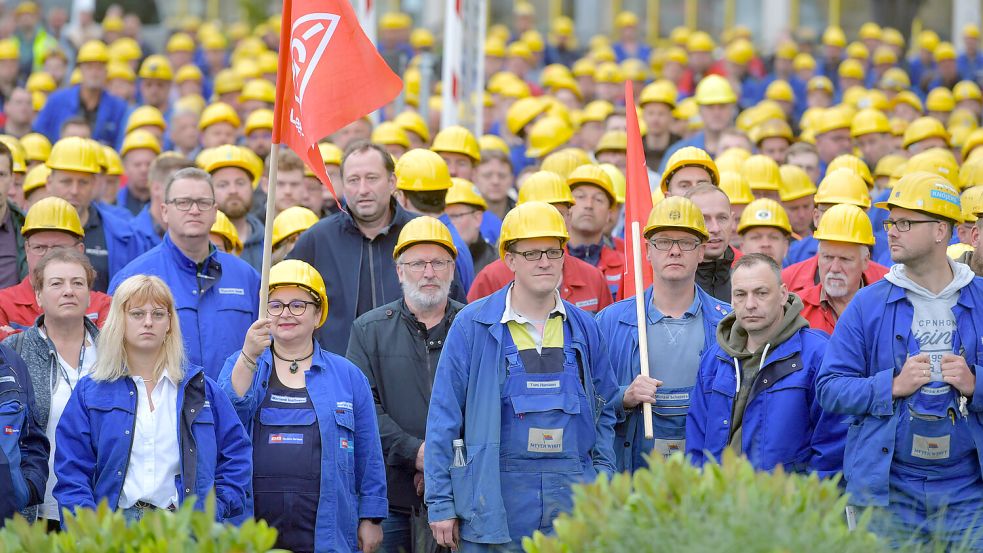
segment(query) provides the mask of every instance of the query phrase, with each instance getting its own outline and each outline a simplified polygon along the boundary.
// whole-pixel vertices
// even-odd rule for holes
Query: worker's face
[[[145,104],[154,106],[160,108],[166,107],[172,83],[169,81],[161,79],[141,79],[140,84],[141,94]]]
[[[918,212],[897,207],[893,207],[890,211],[889,221],[934,221],[930,223],[913,223],[908,231],[900,231],[897,224],[893,225],[887,232],[888,243],[890,250],[891,259],[895,263],[907,264],[929,256],[937,248],[948,244],[951,234],[949,224],[934,220],[928,216]]]
[[[601,232],[613,214],[613,207],[610,198],[604,190],[597,186],[589,184],[579,184],[572,189],[572,193],[575,203],[570,209],[569,224],[572,229],[588,235]]]
[[[80,323],[89,305],[89,282],[84,268],[76,262],[48,262],[45,268],[40,291],[36,291],[36,299],[46,317],[59,320],[74,320]]]
[[[430,243],[422,243],[410,247],[403,251],[397,262],[397,275],[401,284],[404,296],[409,302],[418,307],[431,308],[439,306],[446,301],[455,272],[454,260],[449,251],[441,246]],[[442,263],[443,267],[439,271],[433,267],[432,262]]]
[[[736,108],[736,104],[712,104],[710,105],[704,105],[699,107],[700,114],[704,124],[705,129],[712,132],[720,132],[732,124]]]
[[[171,119],[168,131],[171,139],[175,145],[185,151],[192,151],[198,144],[200,134],[197,125],[197,118],[192,114],[178,114]]]
[[[272,141],[272,133],[270,129],[255,129],[246,136],[246,146],[260,157],[261,159],[265,159],[270,153]]]
[[[50,230],[32,232],[25,240],[25,253],[29,271],[32,271],[39,261],[50,251],[55,248],[62,247],[75,248],[82,253],[84,253],[84,246],[81,240],[77,237],[71,234],[60,231]]]
[[[387,172],[386,166],[378,151],[372,149],[350,154],[344,161],[342,190],[349,211],[356,220],[366,222],[373,222],[383,218],[388,213],[390,200],[395,189],[395,174]]]
[[[16,88],[12,92],[4,104],[4,112],[7,116],[8,121],[12,123],[23,125],[29,124],[34,119],[34,112],[31,94],[23,88]]]
[[[660,102],[651,102],[644,105],[642,109],[642,117],[648,129],[648,133],[652,135],[660,135],[669,131],[669,125],[672,120],[671,109],[668,105]]]
[[[0,201],[5,201],[11,193],[13,186],[13,174],[11,170],[12,160],[9,154],[5,156],[0,156]]]
[[[813,218],[814,204],[812,195],[782,203],[785,209],[794,232],[801,235],[807,235],[810,231]]]
[[[857,146],[860,150],[865,161],[869,167],[875,167],[878,161],[885,155],[890,152],[893,146],[891,140],[891,135],[884,133],[870,133],[857,137],[855,140]]]
[[[209,232],[215,222],[217,209],[214,203],[214,193],[208,183],[202,180],[185,178],[173,182],[161,210],[162,218],[166,225],[169,233],[180,238],[203,242],[207,241]],[[190,200],[196,200],[186,211],[179,209],[177,203],[185,202]],[[199,202],[212,203],[207,209],[203,209]]]
[[[721,192],[697,194],[690,198],[703,214],[709,237],[704,247],[704,257],[708,259],[717,259],[723,256],[730,242],[734,227],[732,211],[729,200],[725,194]]]
[[[439,152],[440,157],[444,159],[448,167],[451,177],[462,178],[470,181],[473,179],[474,167],[474,163],[471,158],[463,154],[452,152]]]
[[[808,175],[813,183],[818,183],[820,174],[819,167],[819,158],[817,155],[810,153],[801,153],[790,156],[786,163],[802,168]]]
[[[124,334],[124,346],[127,352],[138,352],[154,353],[159,352],[170,329],[171,314],[166,307],[150,302],[139,305],[125,305],[123,312],[126,322]]]
[[[673,173],[667,184],[667,191],[666,196],[683,196],[687,190],[701,184],[712,184],[711,174],[704,167],[692,166],[681,168]]]
[[[869,263],[869,249],[863,245],[843,242],[827,241],[819,241],[817,258],[820,281],[827,295],[834,298],[851,297],[862,286],[862,276]]]
[[[680,230],[665,230],[652,233],[647,237],[647,257],[652,267],[655,278],[667,282],[677,283],[684,282],[693,282],[698,265],[704,258],[705,247],[702,242],[701,238],[689,232]]]
[[[302,169],[288,171],[279,171],[277,178],[277,183],[275,199],[275,208],[278,213],[293,206],[302,206],[307,202],[308,190]]]
[[[839,155],[851,153],[852,145],[849,129],[845,128],[831,130],[815,137],[817,150],[821,159],[828,163]]]
[[[275,341],[286,341],[310,340],[320,320],[322,307],[306,304],[301,307],[302,302],[313,302],[315,299],[310,293],[299,287],[293,286],[286,286],[274,290],[270,293],[268,305],[277,309],[282,306],[282,312],[278,315],[270,315],[272,322],[272,334]],[[293,314],[302,310],[304,311],[299,315]]]
[[[596,154],[596,158],[599,163],[608,163],[615,166],[623,173],[625,173],[627,165],[627,156],[625,151],[608,150]]]
[[[909,157],[932,148],[940,148],[947,149],[948,147],[944,138],[938,137],[929,137],[908,146],[907,150]]]
[[[587,121],[582,124],[577,135],[577,141],[580,147],[589,151],[593,151],[601,137],[605,131],[604,123],[599,121]]]
[[[753,227],[746,230],[742,235],[742,250],[745,254],[756,253],[760,253],[768,256],[775,260],[780,267],[788,249],[789,243],[787,235],[780,229],[773,227]]]
[[[513,185],[514,177],[510,165],[498,159],[490,159],[481,163],[476,169],[474,183],[483,197],[489,202],[499,202],[504,201]]]
[[[761,153],[773,159],[776,163],[783,164],[790,145],[788,141],[784,138],[778,137],[770,137],[762,140],[759,148]]]
[[[128,179],[127,186],[132,187],[139,192],[145,193],[149,190],[148,180],[150,167],[157,155],[150,149],[141,148],[127,152],[123,159],[124,171]]]
[[[93,198],[95,187],[95,174],[72,171],[53,170],[48,178],[46,186],[50,194],[61,198],[67,201],[81,213],[87,209]]]
[[[536,238],[520,240],[511,245],[504,258],[505,263],[514,274],[516,286],[523,288],[527,292],[538,297],[543,297],[553,293],[560,284],[563,272],[564,256],[557,259],[552,259],[542,250],[553,250],[562,249],[560,240],[555,238]],[[543,253],[538,260],[532,261],[527,260],[522,254],[526,252],[536,252]]]
[[[219,122],[211,125],[202,130],[201,135],[202,144],[204,148],[211,148],[223,145],[235,143],[237,130],[231,123],[223,122]]]
[[[461,236],[465,243],[469,244],[473,244],[481,239],[480,229],[484,211],[475,206],[467,204],[448,204],[445,209],[445,213],[450,219],[455,228]]]
[[[252,207],[252,183],[249,174],[237,167],[225,167],[215,171],[212,175],[216,201],[219,209],[231,219],[235,220],[244,217]]]
[[[320,216],[322,210],[325,202],[324,193],[326,188],[317,177],[311,177],[305,174],[303,180],[306,191],[306,198],[302,203],[303,206]]]
[[[734,271],[731,277],[732,297],[732,304],[737,320],[744,329],[750,333],[761,332],[773,327],[782,318],[788,295],[787,289],[778,276],[765,263],[759,263],[749,266],[743,266]]]

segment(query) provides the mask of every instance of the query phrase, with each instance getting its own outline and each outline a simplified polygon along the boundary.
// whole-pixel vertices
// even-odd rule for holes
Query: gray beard
[[[405,282],[401,283],[402,290],[405,298],[415,305],[423,309],[431,309],[446,301],[449,293],[450,281],[440,283],[440,289],[436,292],[429,294],[421,292],[417,287]]]

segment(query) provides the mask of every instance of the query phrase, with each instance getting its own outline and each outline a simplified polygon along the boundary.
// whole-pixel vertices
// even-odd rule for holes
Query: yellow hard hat
[[[620,84],[624,82],[625,77],[620,67],[612,61],[600,63],[595,69],[594,78],[595,82],[602,83]]]
[[[886,201],[876,203],[875,207],[889,210],[893,207],[897,207],[916,211],[957,222],[962,221],[962,214],[958,189],[948,180],[936,174],[923,171],[908,172],[895,184],[889,197]]]
[[[156,126],[163,130],[166,129],[167,125],[162,114],[158,108],[148,105],[144,105],[134,109],[130,116],[126,126],[125,133],[129,134],[135,129],[146,126]]]
[[[787,81],[783,80],[775,80],[768,85],[765,91],[765,98],[771,100],[789,102],[794,102],[795,98],[793,89]]]
[[[664,79],[660,79],[644,87],[639,98],[639,104],[643,106],[649,103],[663,103],[669,106],[671,109],[675,107],[678,94],[676,87],[671,81]]]
[[[128,64],[124,62],[119,62],[113,61],[108,64],[107,69],[107,80],[121,79],[130,82],[134,82],[136,78],[136,74]]]
[[[851,136],[854,138],[868,134],[883,133],[890,133],[891,129],[889,121],[886,115],[879,110],[871,108],[861,110],[854,118],[851,127]]]
[[[276,92],[275,85],[266,79],[259,78],[257,79],[251,79],[245,83],[243,88],[239,97],[239,102],[254,101],[258,101],[273,104],[275,101]]]
[[[810,71],[815,70],[817,65],[814,56],[804,52],[796,55],[793,60],[793,67],[795,71]]]
[[[506,56],[506,45],[504,41],[496,37],[491,37],[491,36],[486,39],[484,46],[484,54],[488,57],[496,57],[500,58]]]
[[[519,40],[511,42],[507,47],[507,56],[520,58],[530,62],[534,60],[532,52],[526,43]]]
[[[570,69],[563,65],[558,63],[554,63],[546,66],[543,70],[540,77],[541,84],[545,87],[550,87],[554,86],[555,82],[564,78],[574,76],[570,73]]]
[[[732,63],[739,65],[746,65],[754,58],[755,54],[754,48],[751,42],[745,39],[737,39],[730,43],[725,50],[725,59]]]
[[[678,46],[685,46],[691,33],[689,28],[682,26],[677,26],[671,30],[669,38],[672,43]]]
[[[962,222],[969,223],[975,223],[978,217],[977,214],[983,212],[983,186],[972,186],[963,191],[960,198],[961,212],[963,217]],[[979,168],[975,170],[979,173]]]
[[[882,36],[882,29],[877,23],[868,21],[861,25],[858,34],[859,38],[863,40],[881,40]]]
[[[852,243],[873,246],[875,242],[871,221],[867,213],[857,206],[848,204],[838,204],[827,209],[821,217],[817,228],[812,237],[818,240]]]
[[[753,128],[750,133],[751,137],[755,144],[760,145],[762,141],[768,138],[782,138],[786,140],[790,143],[794,142],[794,137],[792,129],[784,120],[778,119],[769,119]]]
[[[536,121],[529,131],[529,146],[526,151],[526,157],[535,158],[541,158],[568,142],[574,136],[574,129],[562,118],[555,116],[545,116]]]
[[[322,326],[327,319],[328,315],[329,302],[324,281],[321,275],[314,267],[303,261],[295,259],[280,261],[270,269],[269,280],[269,292],[281,287],[296,286],[304,289],[319,301],[321,310],[320,319],[316,327]]]
[[[566,183],[563,177],[551,171],[543,170],[529,175],[524,181],[519,191],[517,203],[521,205],[528,202],[543,202],[553,204],[559,203],[570,205],[575,204],[570,188]]]
[[[594,164],[589,164],[580,166],[573,170],[568,176],[565,182],[572,192],[577,186],[589,184],[598,187],[606,193],[612,206],[617,203],[617,196],[614,189],[614,184],[607,172],[598,165]]]
[[[620,63],[620,70],[624,80],[639,81],[643,82],[649,80],[649,72],[644,62],[635,58],[628,58]]]
[[[874,178],[885,177],[891,177],[896,169],[907,162],[907,158],[897,154],[887,154],[880,159],[875,167],[873,174]]]
[[[426,123],[420,115],[414,111],[403,111],[392,121],[408,132],[412,132],[417,135],[425,142],[430,142],[430,132]]]
[[[25,199],[32,192],[35,190],[46,186],[47,181],[51,171],[46,165],[41,164],[34,167],[28,171],[25,177],[23,185],[23,192]]]
[[[26,150],[18,139],[12,135],[2,134],[0,140],[10,150],[12,158],[12,173],[25,173],[27,169],[26,166]]]
[[[507,250],[515,241],[536,238],[559,238],[562,247],[569,240],[569,236],[564,219],[558,210],[551,204],[539,201],[529,201],[518,205],[507,213],[502,224],[499,240],[499,250],[500,258],[504,259]]]
[[[902,143],[902,147],[906,149],[916,143],[931,137],[938,137],[944,139],[948,145],[949,139],[949,135],[947,131],[940,121],[932,117],[920,117],[909,124],[905,131]]]
[[[798,47],[794,41],[790,40],[782,40],[776,47],[775,55],[777,59],[790,60],[794,60],[794,59],[798,53]]]
[[[675,172],[685,167],[703,167],[709,174],[711,181],[715,185],[719,183],[719,174],[715,164],[707,152],[697,147],[687,146],[676,151],[668,160],[661,179],[661,188],[663,193],[668,192],[668,184]]]
[[[223,122],[228,123],[237,129],[240,127],[241,123],[237,112],[233,107],[223,102],[214,102],[206,107],[200,117],[198,125],[199,129],[203,130],[212,125]]]
[[[248,148],[235,145],[222,145],[211,149],[201,165],[203,170],[212,174],[224,167],[236,167],[245,171],[254,182],[261,176],[263,169],[263,160]]]
[[[146,58],[141,65],[138,72],[138,76],[142,79],[156,79],[168,81],[172,81],[174,76],[172,67],[168,59],[161,55],[151,55]]]
[[[742,234],[751,228],[758,227],[774,227],[782,230],[787,234],[792,234],[792,228],[786,212],[780,203],[768,198],[757,199],[746,206],[740,218],[737,229],[738,234]]]
[[[20,233],[25,237],[36,231],[60,231],[70,233],[80,239],[84,239],[84,231],[77,211],[70,203],[59,197],[51,196],[37,202],[28,210]]]
[[[43,134],[31,132],[21,137],[20,142],[24,149],[25,153],[26,161],[36,161],[45,162],[48,158],[50,154],[52,146],[49,140]]]
[[[227,216],[220,210],[216,210],[216,218],[215,222],[211,228],[210,233],[217,234],[227,240],[232,247],[231,253],[236,256],[241,255],[244,247],[242,242],[235,227]]]
[[[927,150],[920,152],[909,159],[905,166],[906,173],[915,172],[930,172],[940,176],[953,184],[958,184],[958,179],[959,167],[952,152],[946,149],[938,148],[932,148]]]
[[[662,230],[683,230],[697,235],[704,241],[709,239],[709,234],[707,230],[703,214],[693,201],[684,197],[677,196],[666,198],[654,205],[649,215],[642,235],[647,238],[653,233]]]
[[[936,62],[956,60],[957,55],[954,46],[948,42],[940,42],[933,50],[933,57]]]
[[[897,92],[908,90],[911,85],[910,79],[905,71],[898,67],[891,67],[886,70],[881,77],[877,87],[883,90],[891,90]]]
[[[318,147],[325,165],[336,165],[340,166],[343,158],[343,153],[341,149],[333,143],[321,142]]]
[[[793,165],[785,164],[780,167],[781,185],[779,190],[781,201],[788,202],[815,195],[818,190],[806,172],[800,167]]]
[[[946,254],[950,259],[957,260],[967,252],[975,252],[975,249],[972,245],[964,243],[956,243],[947,246]]]
[[[480,151],[478,142],[474,135],[467,128],[460,126],[450,126],[438,132],[434,139],[431,150],[438,153],[457,153],[467,156],[472,159],[474,163],[479,163],[481,159]]]
[[[276,216],[273,223],[272,236],[272,244],[274,248],[281,242],[288,237],[306,230],[311,227],[319,221],[318,217],[314,212],[307,208],[300,206],[294,206],[284,210]]]
[[[816,135],[821,135],[839,129],[851,129],[853,114],[841,104],[833,107],[827,108],[822,110],[821,115],[817,118],[816,125],[814,129]]]
[[[604,122],[614,111],[614,107],[610,102],[603,100],[594,100],[586,105],[583,110],[581,120],[583,122],[593,121],[596,122]]]
[[[594,153],[597,155],[603,152],[611,151],[618,152],[627,152],[627,135],[626,131],[620,130],[611,130],[604,133],[599,140]]]
[[[99,174],[101,171],[97,153],[91,148],[86,139],[79,137],[67,137],[59,140],[54,144],[45,165],[54,170],[61,170],[95,174]]]
[[[686,50],[690,52],[712,52],[716,46],[713,40],[708,33],[701,31],[696,31],[690,33],[686,41]]]
[[[175,77],[175,82],[180,83],[191,81],[200,82],[203,80],[203,75],[200,69],[195,64],[186,64],[179,68]]]
[[[841,28],[836,26],[827,27],[822,36],[822,43],[827,46],[831,46],[843,48],[847,43],[845,34]]]
[[[943,112],[951,112],[955,107],[955,100],[952,93],[947,88],[941,87],[936,87],[931,90],[926,97],[925,103],[925,107],[928,111]]]
[[[155,136],[146,130],[138,129],[125,135],[120,151],[121,158],[131,151],[141,149],[148,149],[152,151],[156,154],[160,154],[162,150],[159,142]]]
[[[274,114],[272,110],[266,109],[258,109],[251,112],[247,118],[244,128],[244,134],[248,135],[255,130],[264,129],[272,130],[274,125]]]
[[[593,77],[596,67],[593,60],[585,57],[576,61],[571,68],[571,71],[574,77]]]
[[[396,164],[395,168],[397,189],[416,192],[448,190],[451,186],[450,174],[446,162],[436,153],[428,149],[417,148],[409,151],[402,155]]]
[[[25,86],[28,91],[33,92],[40,92],[49,93],[53,91],[57,88],[57,84],[51,75],[45,72],[35,72],[30,75],[27,80]]]
[[[536,29],[531,29],[526,31],[521,35],[520,40],[532,53],[540,53],[544,51],[545,47],[545,43],[541,34]]]
[[[873,61],[874,65],[885,65],[892,66],[897,63],[897,56],[895,52],[892,48],[886,46],[882,46],[875,49],[873,56]]]
[[[587,153],[582,150],[575,148],[566,148],[566,149],[551,153],[544,158],[540,166],[541,170],[552,172],[558,175],[563,179],[567,178],[571,172],[580,166],[590,164],[591,160]]]
[[[755,200],[750,186],[744,176],[740,173],[736,171],[721,171],[719,187],[725,192],[731,204],[736,205],[745,205],[750,203]]]
[[[869,59],[870,55],[869,49],[861,42],[852,42],[847,46],[846,51],[847,58],[863,62],[865,62]]]
[[[407,148],[411,147],[410,142],[405,130],[400,126],[394,122],[387,121],[379,124],[371,133],[371,141],[383,145],[398,145]]]
[[[867,164],[860,158],[851,154],[841,154],[832,160],[827,167],[827,172],[834,171],[841,168],[847,168],[862,178],[868,187],[874,187],[874,179]]]
[[[381,29],[388,30],[404,30],[409,28],[412,23],[412,21],[409,16],[401,12],[385,12],[379,19],[379,25]]]
[[[123,174],[124,170],[120,156],[113,148],[107,145],[101,145],[105,162],[105,174],[108,176],[118,176]]]
[[[833,171],[829,171],[820,183],[814,198],[815,204],[850,204],[865,209],[870,208],[871,202],[868,187],[864,180],[852,170],[844,168]]]
[[[109,49],[104,42],[97,40],[89,40],[84,43],[79,50],[76,59],[77,64],[90,62],[101,63],[107,63],[110,58],[110,54]],[[3,47],[0,47],[1,52]]]
[[[811,78],[807,81],[807,92],[811,92],[819,90],[824,91],[832,96],[834,88],[831,80],[825,76],[819,75]]]
[[[753,154],[749,151],[740,147],[730,147],[720,153],[714,161],[719,172],[726,171],[740,172],[744,162]]]
[[[896,47],[900,49],[904,47],[905,43],[905,40],[902,34],[896,28],[886,27],[882,29],[882,34],[881,39],[883,43]]]
[[[477,190],[475,186],[471,181],[460,178],[452,178],[452,185],[446,194],[445,205],[464,204],[480,208],[483,211],[488,209],[487,203]]]
[[[624,174],[619,168],[612,164],[608,163],[604,163],[599,165],[608,175],[610,177],[614,187],[616,199],[616,203],[620,205],[624,204],[627,192],[626,187],[626,178]]]
[[[964,38],[976,39],[980,38],[980,30],[979,26],[973,23],[966,23],[962,28],[962,34]]]
[[[725,78],[718,75],[708,75],[701,80],[697,86],[694,96],[698,105],[732,104],[737,102],[737,98],[731,85]]]
[[[512,134],[517,134],[538,116],[544,112],[550,107],[550,103],[541,97],[527,97],[515,101],[509,108],[506,113],[506,126]]]
[[[435,43],[435,39],[432,32],[427,29],[421,28],[416,28],[411,32],[410,39],[410,43],[411,47],[417,50],[425,48],[429,48],[433,47]]]
[[[200,40],[203,50],[225,50],[228,46],[228,41],[221,33],[208,33],[200,36]]]
[[[482,136],[478,139],[479,149],[482,151],[497,151],[511,158],[511,151],[508,145],[501,137],[494,135],[487,134]]]
[[[964,161],[959,170],[959,187],[965,191],[970,188],[977,187],[983,188],[983,159],[976,157],[976,158]]]
[[[677,47],[671,47],[665,51],[665,62],[674,62],[684,66],[688,64],[688,54],[683,48]]]
[[[902,90],[896,94],[892,101],[892,109],[902,103],[906,104],[910,106],[920,113],[924,111],[924,107],[920,99],[911,90]]]
[[[191,36],[183,32],[179,32],[172,35],[168,40],[165,47],[166,53],[185,52],[194,52],[195,48],[195,43]]]
[[[244,81],[239,75],[229,68],[218,71],[214,80],[214,92],[216,96],[237,92],[240,92],[244,86]]]
[[[119,32],[123,31],[124,27],[124,23],[121,17],[115,16],[108,16],[103,19],[102,24],[102,28],[104,32]]]
[[[130,62],[142,58],[142,49],[138,42],[132,38],[128,37],[120,37],[112,42],[108,47],[108,60],[111,62],[115,61]],[[96,59],[90,59],[90,61],[99,61]],[[92,42],[101,42],[99,41],[89,41]],[[102,47],[106,47],[104,43]]]
[[[742,172],[752,190],[761,190],[780,191],[782,181],[778,164],[771,157],[764,155],[758,154],[750,156],[743,164]]]
[[[637,26],[639,22],[637,15],[635,13],[628,11],[621,11],[615,18],[615,27],[619,29],[632,26]]]

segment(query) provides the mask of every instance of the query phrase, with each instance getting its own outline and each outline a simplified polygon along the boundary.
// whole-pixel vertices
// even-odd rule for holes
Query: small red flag
[[[337,198],[317,145],[318,140],[383,106],[398,95],[402,87],[402,81],[388,66],[364,32],[348,0],[284,0],[280,46],[273,142],[285,144],[299,155]]]
[[[627,152],[625,214],[625,247],[626,271],[621,289],[621,297],[626,298],[635,295],[635,274],[633,254],[633,242],[631,230],[632,222],[638,221],[641,229],[645,227],[648,217],[653,207],[651,191],[633,93],[632,83],[629,79],[625,84],[625,93],[627,136]],[[652,283],[653,275],[651,265],[645,261],[644,251],[645,246],[644,241],[639,245],[643,252],[641,269],[644,289]]]

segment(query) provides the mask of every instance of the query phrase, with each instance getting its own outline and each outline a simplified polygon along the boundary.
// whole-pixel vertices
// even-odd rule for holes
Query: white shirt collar
[[[510,321],[514,321],[520,324],[533,323],[533,321],[515,312],[512,307],[512,295],[514,283],[508,289],[505,300],[505,306],[502,318],[500,322],[504,324]],[[566,319],[566,312],[559,291],[555,289],[555,306],[549,313],[547,319],[555,313],[559,313],[564,320]]]

